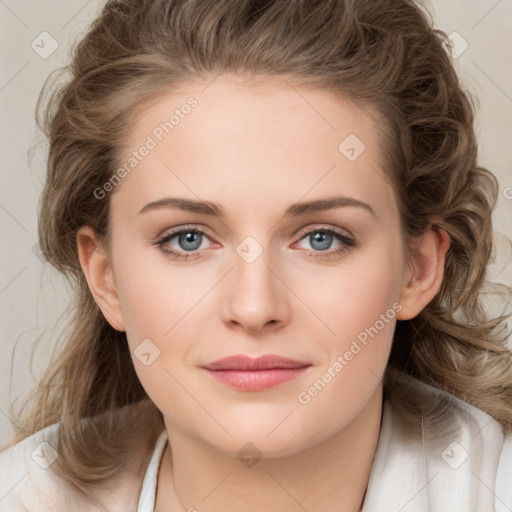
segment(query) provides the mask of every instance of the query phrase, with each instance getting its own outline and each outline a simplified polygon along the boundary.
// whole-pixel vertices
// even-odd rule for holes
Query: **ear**
[[[97,239],[95,232],[90,226],[84,226],[78,230],[76,238],[80,264],[93,297],[106,319],[113,328],[119,331],[125,331],[124,323],[119,300],[115,285],[113,272],[110,260],[106,250]]]
[[[403,307],[397,315],[397,320],[408,320],[414,318],[423,310],[439,291],[443,280],[445,259],[450,243],[449,235],[445,230],[437,226],[433,225],[428,231],[412,241],[412,266],[405,274],[399,302]]]

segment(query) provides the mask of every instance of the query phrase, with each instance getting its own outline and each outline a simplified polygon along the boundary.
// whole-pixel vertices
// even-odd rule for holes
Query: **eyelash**
[[[299,242],[314,233],[318,232],[334,236],[342,245],[339,249],[324,251],[307,251],[315,257],[321,259],[330,259],[343,253],[348,251],[356,246],[356,242],[347,236],[331,228],[315,228],[302,233]],[[186,260],[191,258],[195,259],[199,255],[198,251],[179,252],[168,248],[167,243],[178,235],[185,233],[191,233],[203,235],[207,238],[210,239],[206,233],[200,229],[184,227],[164,235],[156,241],[154,245],[158,246],[160,250],[174,259],[179,259]]]

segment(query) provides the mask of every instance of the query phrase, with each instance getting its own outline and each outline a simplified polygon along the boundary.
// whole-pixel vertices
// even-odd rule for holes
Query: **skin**
[[[439,291],[449,239],[444,231],[433,228],[413,242],[413,259],[409,263],[404,256],[396,198],[382,168],[376,119],[371,113],[325,91],[291,85],[276,79],[246,80],[224,75],[209,83],[191,82],[149,103],[137,118],[131,139],[126,143],[126,157],[143,144],[150,133],[193,94],[199,105],[136,166],[111,195],[112,246],[104,247],[90,227],[82,227],[77,236],[81,264],[94,298],[113,327],[126,333],[136,371],[150,398],[163,413],[170,444],[163,457],[158,482],[156,510],[245,511],[355,511],[361,508],[378,440],[382,408],[382,378],[388,359],[395,323],[415,317]],[[278,354],[312,364],[300,377],[264,391],[241,391],[217,382],[199,366],[233,354],[251,355]],[[316,382],[366,327],[372,326],[394,303],[400,310],[307,405],[296,398]],[[181,226],[204,230],[201,246],[187,259],[174,259],[155,244],[158,238]],[[219,203],[227,214],[223,219],[164,207],[139,214],[144,205],[168,196]],[[289,204],[344,195],[370,205],[374,214],[359,206],[347,206],[293,218],[282,216]],[[356,242],[348,247],[334,237],[324,252],[308,231],[332,228]],[[355,134],[367,147],[352,163],[337,148],[349,134]],[[250,264],[235,251],[248,235],[256,239],[264,252]],[[161,354],[147,367],[133,353],[143,339],[150,339]],[[243,464],[236,453],[250,441],[263,456],[252,468]],[[188,246],[175,237],[166,246],[185,254]]]

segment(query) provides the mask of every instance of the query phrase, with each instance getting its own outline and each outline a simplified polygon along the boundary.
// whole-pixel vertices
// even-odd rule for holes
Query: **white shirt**
[[[422,429],[415,431],[408,425],[398,407],[389,399],[384,399],[381,429],[362,512],[512,512],[512,435],[504,436],[498,423],[485,413],[461,400],[407,376],[400,389],[421,403],[430,404],[433,411],[445,410],[445,419],[425,417]],[[56,455],[45,442],[55,446],[55,436],[58,425],[54,423],[0,454],[0,512],[89,512],[101,510],[107,512],[153,512],[159,465],[168,439],[165,429],[158,438],[141,484],[134,488],[133,479],[124,478],[99,492],[93,503],[80,496],[49,469]]]
[[[143,480],[142,488],[137,506],[137,512],[153,512],[155,507],[158,471],[165,447],[168,441],[167,431],[165,429],[160,435],[156,443],[154,451]]]

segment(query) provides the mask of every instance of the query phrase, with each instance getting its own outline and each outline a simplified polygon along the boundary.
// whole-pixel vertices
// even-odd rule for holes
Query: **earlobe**
[[[437,226],[432,226],[429,230],[413,241],[412,251],[413,255],[412,268],[405,277],[400,297],[401,311],[397,316],[397,320],[408,320],[413,318],[421,312],[435,296],[441,287],[443,278],[445,261],[450,242],[448,233],[443,229]]]
[[[107,252],[99,242],[93,229],[87,225],[78,230],[76,238],[80,264],[93,297],[106,319],[113,328],[119,331],[125,331],[120,303],[115,285],[111,263]]]

